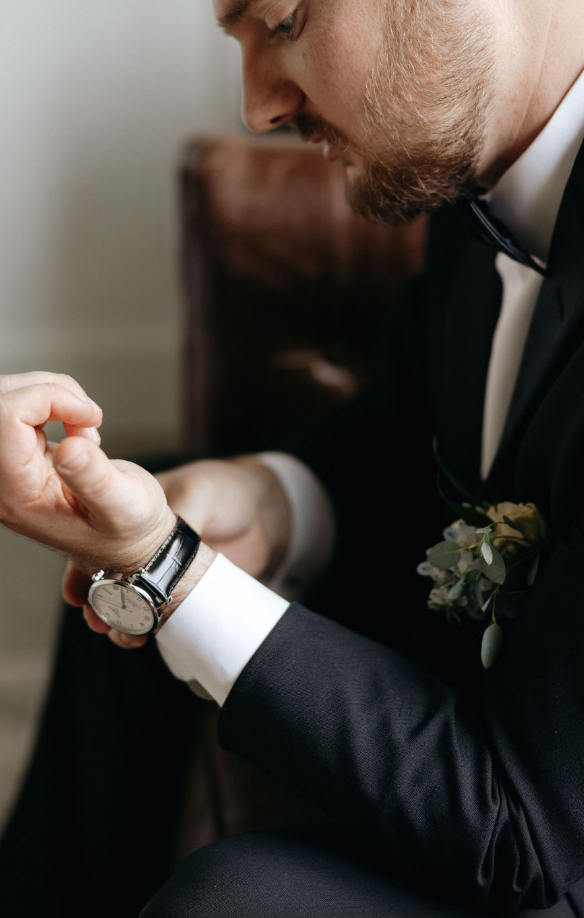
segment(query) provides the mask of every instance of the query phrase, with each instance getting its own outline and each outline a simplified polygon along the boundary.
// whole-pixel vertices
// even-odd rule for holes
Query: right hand
[[[181,515],[201,536],[203,541],[257,579],[268,580],[277,569],[288,547],[290,535],[290,512],[287,499],[275,474],[250,455],[228,460],[205,460],[188,464],[157,475],[172,510]],[[86,604],[91,582],[87,575],[69,564],[63,580],[63,596],[73,606],[84,606],[84,615],[89,626],[93,631],[104,632],[109,629]],[[108,632],[113,640],[123,646],[137,646],[142,643],[120,637],[118,632]]]

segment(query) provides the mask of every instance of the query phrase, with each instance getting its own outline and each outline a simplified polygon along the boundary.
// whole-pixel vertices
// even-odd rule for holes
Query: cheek
[[[319,31],[302,52],[302,61],[309,96],[320,114],[349,136],[363,117],[363,97],[366,85],[380,53],[379,33],[366,28],[362,17],[357,16],[350,22],[346,21],[340,22],[331,17],[329,27]]]

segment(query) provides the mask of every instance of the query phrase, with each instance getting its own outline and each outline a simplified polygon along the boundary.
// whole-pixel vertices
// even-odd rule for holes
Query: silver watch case
[[[170,596],[164,600],[149,592],[140,581],[144,570],[140,570],[124,580],[105,579],[104,571],[100,571],[92,576],[93,584],[89,590],[88,601],[100,619],[114,629],[126,634],[135,635],[149,634],[157,628],[161,620],[160,608],[171,600]]]

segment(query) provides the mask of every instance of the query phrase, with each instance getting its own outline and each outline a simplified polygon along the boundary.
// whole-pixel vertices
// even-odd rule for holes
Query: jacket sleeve
[[[510,913],[522,907],[547,908],[584,874],[584,616],[581,572],[584,559],[584,537],[576,530],[558,544],[537,579],[521,616],[507,628],[503,655],[477,682],[478,690],[458,690],[391,649],[298,606],[293,605],[244,670],[227,699],[220,718],[220,739],[227,748],[246,756],[335,818],[384,845],[389,863],[419,883],[420,875],[435,889],[495,913]],[[385,596],[379,599],[378,615],[387,614],[392,602],[390,582]],[[477,644],[467,650],[479,654]]]

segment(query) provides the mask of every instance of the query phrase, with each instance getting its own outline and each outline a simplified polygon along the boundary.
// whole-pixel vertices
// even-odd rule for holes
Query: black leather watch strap
[[[200,546],[201,537],[178,515],[176,526],[167,539],[160,547],[141,574],[141,580],[153,589],[166,602],[170,601],[171,595],[174,588],[194,559]]]

